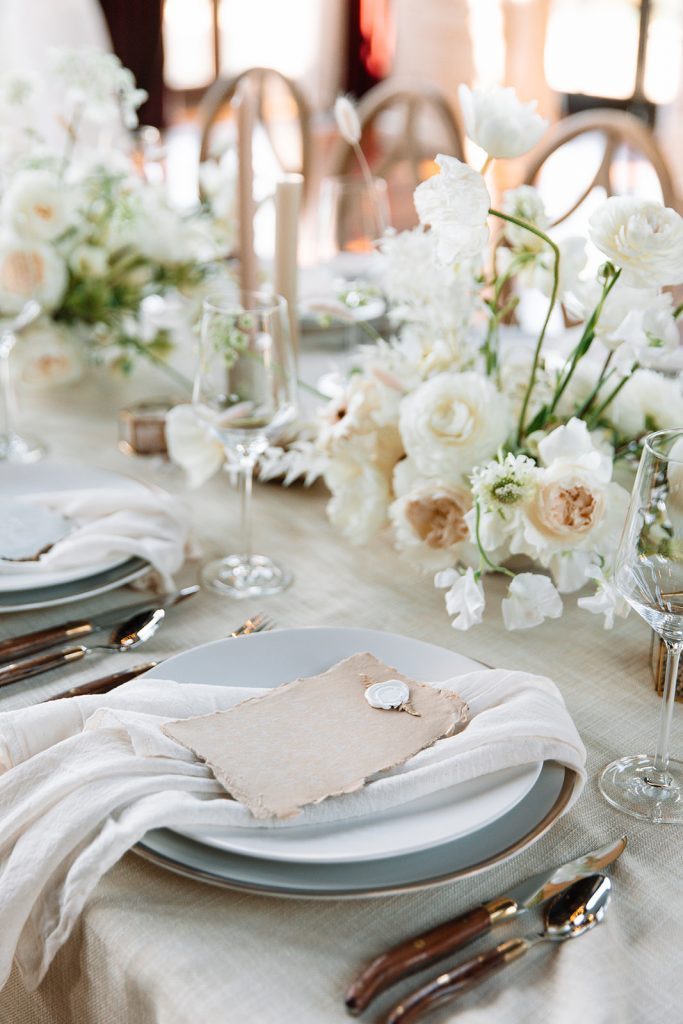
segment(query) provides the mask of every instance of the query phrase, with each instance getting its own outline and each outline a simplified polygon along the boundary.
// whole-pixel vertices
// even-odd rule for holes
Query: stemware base
[[[654,785],[651,780],[656,777],[653,756],[635,755],[614,760],[604,770],[599,780],[599,788],[606,800],[614,807],[634,817],[656,823],[683,823],[683,762],[673,759],[669,761],[666,774],[670,782],[666,785]]]
[[[46,454],[46,447],[35,438],[22,436],[13,432],[11,433],[0,434],[0,461],[28,464],[38,461]]]
[[[266,556],[254,555],[248,558],[238,555],[231,555],[212,561],[203,568],[201,575],[202,582],[205,587],[219,594],[239,599],[275,595],[286,589],[292,583],[292,574]]]

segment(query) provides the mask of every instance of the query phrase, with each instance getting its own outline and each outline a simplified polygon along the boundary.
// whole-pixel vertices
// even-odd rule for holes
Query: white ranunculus
[[[215,474],[225,461],[225,453],[223,447],[204,423],[200,421],[192,405],[185,404],[176,406],[168,412],[166,419],[166,435],[169,458],[187,473],[189,486],[193,488],[199,487]]]
[[[541,624],[546,618],[557,618],[562,615],[563,605],[561,597],[550,579],[543,575],[532,573],[523,573],[514,577],[510,584],[507,597],[502,601],[501,608],[505,627],[510,630],[531,628]]]
[[[514,189],[507,191],[504,195],[502,208],[504,213],[515,217],[528,223],[544,232],[550,223],[543,201],[537,189],[528,185],[522,185]],[[516,248],[536,252],[548,249],[547,243],[526,228],[504,221],[504,234],[510,245]]]
[[[521,156],[535,146],[547,128],[548,122],[536,113],[537,102],[521,103],[513,88],[470,89],[462,83],[458,90],[461,110],[467,136],[492,158],[513,158]]]
[[[683,219],[677,212],[658,203],[625,196],[609,197],[591,217],[589,223],[591,240],[606,256],[622,269],[625,284],[638,287],[655,287],[683,283]]]
[[[453,157],[440,154],[435,158],[441,172],[418,185],[414,193],[415,204],[421,224],[430,226],[436,237],[438,259],[444,263],[452,263],[465,259],[480,260],[489,235],[487,220],[490,203],[490,197],[483,177],[467,165]]]
[[[50,171],[38,169],[29,169],[17,173],[11,180],[3,196],[1,210],[3,220],[20,238],[41,241],[49,241],[58,237],[70,226],[72,216],[68,193],[63,181]]]
[[[0,315],[17,314],[30,299],[36,299],[47,313],[56,308],[62,299],[67,283],[67,271],[64,262],[52,246],[46,243],[21,241],[11,237],[5,237],[0,240]]]
[[[409,490],[399,493],[403,485],[405,474],[398,469],[410,460],[404,460],[395,467],[395,490],[399,495],[389,508],[389,515],[394,528],[397,549],[424,569],[434,571],[452,566],[455,562],[478,563],[477,548],[469,541],[469,532],[465,516],[471,505],[471,494],[464,488],[457,488],[442,481],[418,478]]]
[[[399,427],[406,452],[423,475],[459,482],[477,465],[492,457],[507,438],[512,422],[507,401],[490,380],[475,372],[460,373],[442,373],[423,383],[401,401]]]
[[[613,628],[615,615],[625,619],[630,611],[630,605],[621,595],[615,585],[612,578],[607,576],[598,566],[592,565],[586,571],[586,578],[595,581],[597,589],[594,595],[579,598],[577,602],[578,606],[594,614],[602,614],[604,618],[604,627],[607,631]]]
[[[485,596],[482,584],[470,566],[464,574],[454,569],[447,569],[436,574],[434,582],[437,588],[450,588],[445,595],[446,608],[449,615],[454,617],[451,624],[454,629],[465,631],[482,622],[485,606]]]
[[[634,372],[606,411],[606,415],[623,437],[634,438],[655,430],[676,428],[683,425],[683,396],[679,379],[668,378],[650,369],[639,369]]]
[[[386,522],[390,498],[390,484],[387,474],[375,462],[374,438],[361,435],[339,447],[325,469],[324,480],[332,495],[327,507],[327,514],[333,524],[353,545],[360,545],[368,542]]]
[[[22,333],[12,355],[15,379],[25,386],[38,390],[73,383],[81,378],[85,369],[85,352],[83,346],[70,329],[50,321],[41,320]]]

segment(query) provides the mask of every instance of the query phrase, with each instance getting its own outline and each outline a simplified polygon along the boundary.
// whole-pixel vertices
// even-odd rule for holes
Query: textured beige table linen
[[[282,489],[271,484],[255,488],[254,521],[257,546],[290,565],[296,578],[288,593],[259,604],[282,628],[306,625],[365,626],[403,633],[451,648],[494,665],[545,673],[558,682],[588,750],[589,783],[575,808],[530,850],[477,878],[420,893],[372,900],[325,902],[274,899],[224,891],[175,877],[129,854],[102,880],[80,923],[37,992],[27,996],[16,972],[0,995],[1,1024],[340,1024],[349,1020],[343,1009],[343,990],[361,965],[384,947],[500,892],[534,871],[573,857],[627,831],[630,846],[612,872],[615,894],[604,925],[581,940],[556,949],[543,946],[503,974],[432,1019],[467,1024],[676,1024],[683,1019],[683,976],[679,967],[683,940],[683,830],[674,826],[649,827],[612,810],[598,795],[596,780],[600,767],[616,756],[653,746],[659,702],[649,680],[647,629],[635,615],[605,633],[599,620],[568,606],[564,617],[531,632],[505,633],[497,608],[488,609],[486,623],[463,635],[450,629],[440,594],[396,557],[385,540],[355,551],[338,537],[324,519],[325,490]],[[123,391],[108,383],[55,394],[25,406],[33,431],[48,439],[54,456],[70,456],[157,482],[181,494],[183,478],[116,452],[116,410],[132,398],[164,393],[163,381],[137,378]],[[146,648],[127,656],[103,655],[68,675],[54,674],[3,690],[0,709],[22,706],[61,689],[138,661],[166,657],[197,644],[224,636],[249,613],[260,608],[202,594],[180,608]],[[222,477],[192,496],[196,527],[209,558],[226,550],[237,535],[238,498]],[[81,608],[72,607],[0,617],[0,637],[55,622]],[[683,708],[675,707],[673,749],[683,754]],[[121,591],[92,602],[91,611],[131,600]],[[392,1001],[385,997],[364,1020],[380,1020]],[[491,605],[498,605],[504,586],[489,583]],[[197,566],[187,566],[181,582],[194,580]]]

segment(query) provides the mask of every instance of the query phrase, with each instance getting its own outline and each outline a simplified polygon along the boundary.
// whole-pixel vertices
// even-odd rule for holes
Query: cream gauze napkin
[[[224,710],[267,691],[136,679],[106,695],[67,699],[0,715],[0,931],[0,988],[6,981],[15,955],[28,990],[36,989],[61,945],[66,941],[91,891],[105,872],[150,829],[162,827],[192,829],[242,826],[283,828],[374,813],[495,770],[553,758],[573,770],[576,779],[570,807],[585,783],[585,750],[556,685],[547,679],[505,670],[480,670],[437,685],[460,695],[470,708],[467,728],[438,742],[358,790],[305,808],[295,819],[260,822],[241,804],[229,799],[206,765],[197,762],[188,750],[162,733],[162,726],[175,719]]]
[[[138,557],[146,559],[160,575],[165,589],[173,589],[172,574],[181,567],[189,544],[189,517],[181,500],[159,489],[141,490],[93,489],[22,495],[21,501],[50,508],[74,523],[74,529],[34,560],[20,561],[0,560],[0,573],[22,574],[39,576],[42,571],[74,568],[119,557]]]

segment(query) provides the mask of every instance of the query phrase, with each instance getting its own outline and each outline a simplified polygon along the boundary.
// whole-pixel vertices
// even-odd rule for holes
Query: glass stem
[[[10,362],[10,354],[15,340],[11,334],[6,334],[0,340],[0,389],[2,393],[3,421],[3,432],[8,439],[14,435],[15,417],[14,396],[11,379]]]
[[[252,555],[251,507],[254,461],[253,457],[243,456],[240,463],[240,553],[245,561],[249,561]]]
[[[681,651],[683,647],[683,643],[679,642],[674,643],[665,640],[667,655],[664,686],[658,736],[654,762],[654,769],[647,778],[649,784],[660,787],[669,787],[673,780],[668,772],[670,735]]]

